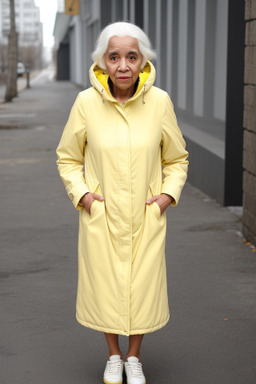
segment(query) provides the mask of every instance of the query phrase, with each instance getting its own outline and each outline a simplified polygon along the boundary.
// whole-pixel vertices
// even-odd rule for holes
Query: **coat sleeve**
[[[182,189],[185,183],[187,177],[188,161],[187,162],[188,153],[185,148],[186,145],[181,132],[178,126],[176,116],[174,112],[173,105],[167,93],[166,98],[165,109],[163,114],[162,129],[162,136],[161,143],[163,172],[164,176],[161,193],[167,194],[175,198],[171,205],[175,206],[178,203]]]
[[[83,108],[81,95],[79,94],[71,110],[67,123],[65,127],[59,144],[56,151],[57,155],[57,160],[58,170],[67,192],[74,205],[77,209],[81,209],[82,207],[79,203],[81,197],[89,191],[89,190],[85,182],[84,173],[84,152],[87,135],[86,134],[86,123]]]

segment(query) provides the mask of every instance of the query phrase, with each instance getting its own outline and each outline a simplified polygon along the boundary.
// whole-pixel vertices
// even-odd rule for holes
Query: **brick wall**
[[[244,117],[243,121],[244,131],[244,141],[243,164],[244,168],[243,183],[243,233],[246,239],[256,245],[256,0],[245,0],[245,7],[246,34],[245,45],[245,63],[244,86]]]

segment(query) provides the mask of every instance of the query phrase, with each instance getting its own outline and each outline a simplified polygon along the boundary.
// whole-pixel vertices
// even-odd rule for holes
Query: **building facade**
[[[15,16],[16,30],[18,35],[19,61],[27,62],[26,65],[35,65],[41,56],[41,50],[43,42],[42,29],[42,24],[40,21],[40,12],[39,7],[35,6],[34,0],[15,0]],[[8,45],[8,36],[10,28],[10,15],[9,0],[0,0],[0,44],[2,49]]]
[[[244,128],[244,159],[243,163],[244,169],[244,174],[243,191],[244,195],[243,210],[243,232],[246,238],[256,245],[256,0],[246,0],[246,10],[245,14],[246,24],[246,37],[245,60],[244,89],[244,118],[243,122]]]
[[[16,30],[18,34],[19,41],[19,45],[25,46],[30,45],[42,45],[42,24],[40,21],[40,12],[39,8],[35,5],[34,0],[15,0],[15,14]],[[10,28],[10,19],[9,0],[0,0],[0,17],[1,21],[0,26],[0,38],[5,40],[7,43],[7,39]]]
[[[243,104],[244,27],[244,0],[163,0],[80,0],[80,15],[71,16],[61,13],[57,15],[54,33],[58,58],[58,74],[64,74],[63,79],[69,79],[85,88],[89,86],[88,71],[91,64],[91,53],[100,30],[108,24],[115,21],[126,20],[137,24],[148,34],[157,53],[157,59],[154,63],[157,72],[156,85],[167,91],[172,98],[181,128],[185,137],[190,155],[189,181],[223,205],[242,205]]]

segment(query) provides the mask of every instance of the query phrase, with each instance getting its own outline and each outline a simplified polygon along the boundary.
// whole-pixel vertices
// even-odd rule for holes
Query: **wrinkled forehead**
[[[112,36],[109,40],[106,52],[104,53],[108,54],[119,53],[125,54],[130,53],[135,53],[139,55],[140,53],[138,42],[139,41],[135,38],[130,36],[118,37],[120,36]]]

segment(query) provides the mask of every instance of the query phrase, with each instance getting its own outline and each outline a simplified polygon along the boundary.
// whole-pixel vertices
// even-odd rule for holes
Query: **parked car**
[[[19,77],[26,73],[26,71],[24,63],[20,62],[18,62],[17,65],[17,76]]]

